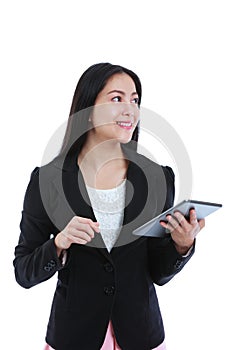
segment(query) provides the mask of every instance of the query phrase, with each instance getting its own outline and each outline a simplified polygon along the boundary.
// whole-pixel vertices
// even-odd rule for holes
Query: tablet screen
[[[160,221],[167,221],[166,218],[167,214],[173,215],[177,211],[181,212],[188,220],[190,209],[194,208],[196,211],[198,221],[199,220],[204,218],[212,213],[222,207],[222,204],[206,202],[194,200],[184,200],[178,204],[159,215],[133,231],[133,234],[141,236],[164,237],[166,237],[168,234],[164,228],[160,225]]]

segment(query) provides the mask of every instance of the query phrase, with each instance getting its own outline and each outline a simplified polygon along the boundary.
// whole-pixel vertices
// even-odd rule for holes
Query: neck
[[[97,171],[99,169],[104,165],[110,162],[121,161],[125,159],[120,143],[115,140],[109,140],[96,142],[92,137],[88,137],[78,156],[78,162],[79,166],[87,166],[93,170]]]

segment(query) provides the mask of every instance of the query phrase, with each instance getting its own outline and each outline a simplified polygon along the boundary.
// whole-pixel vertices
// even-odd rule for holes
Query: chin
[[[129,143],[130,142],[132,138],[132,133],[131,135],[124,137],[118,137],[117,139],[120,143],[125,144]]]
[[[130,142],[131,141],[131,137],[130,139],[123,139],[119,140],[121,144],[126,144]]]
[[[130,132],[130,133],[122,135],[123,134],[119,135],[118,135],[117,139],[120,143],[125,144],[129,143],[132,139],[133,132]]]

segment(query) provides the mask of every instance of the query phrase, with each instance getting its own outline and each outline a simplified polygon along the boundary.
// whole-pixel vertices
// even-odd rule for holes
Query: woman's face
[[[134,82],[130,76],[124,73],[117,73],[108,80],[103,90],[97,96],[91,119],[93,127],[92,131],[100,142],[110,140],[125,143],[129,142],[131,140],[133,132],[138,122],[139,118],[138,96]]]

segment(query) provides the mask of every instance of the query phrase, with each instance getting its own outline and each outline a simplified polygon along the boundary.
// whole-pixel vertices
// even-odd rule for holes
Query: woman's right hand
[[[100,232],[99,225],[99,223],[87,218],[76,216],[74,216],[63,230],[59,233],[57,235],[55,238],[55,244],[57,248],[58,257],[59,256],[62,250],[66,250],[70,247],[72,243],[80,244],[84,245],[91,241],[94,237],[94,233],[96,232]]]

